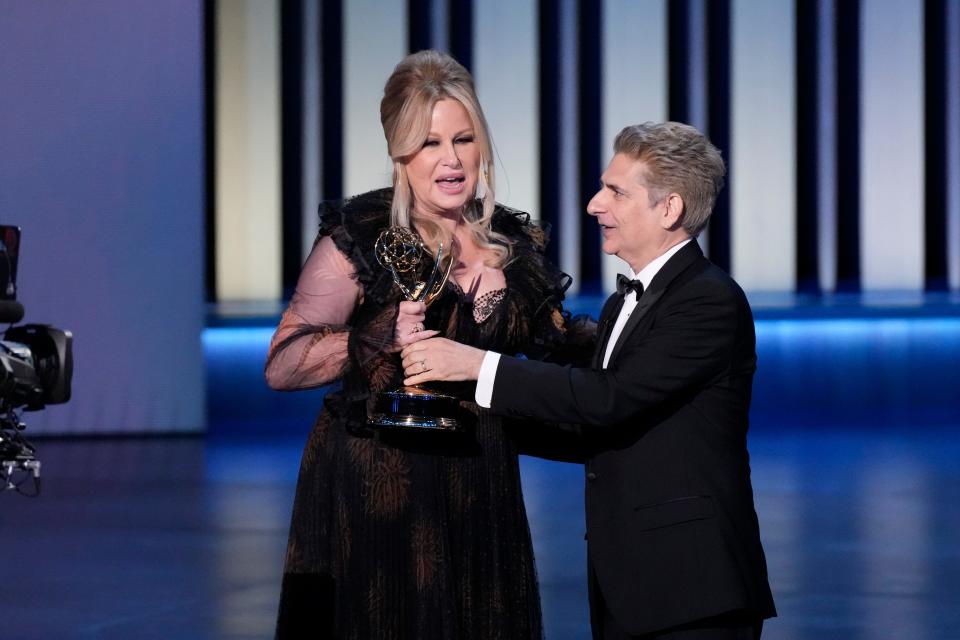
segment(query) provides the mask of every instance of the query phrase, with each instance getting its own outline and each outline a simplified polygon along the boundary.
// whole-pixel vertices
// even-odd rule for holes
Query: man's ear
[[[674,192],[667,195],[664,199],[664,212],[661,217],[661,223],[663,228],[669,230],[675,230],[680,227],[684,211],[684,203],[682,198],[679,194]]]

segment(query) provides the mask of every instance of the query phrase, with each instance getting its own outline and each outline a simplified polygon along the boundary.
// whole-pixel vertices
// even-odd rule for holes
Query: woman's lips
[[[465,180],[462,176],[458,178],[446,179],[439,179],[434,182],[438,185],[438,189],[444,193],[451,195],[456,195],[462,193],[465,188]]]

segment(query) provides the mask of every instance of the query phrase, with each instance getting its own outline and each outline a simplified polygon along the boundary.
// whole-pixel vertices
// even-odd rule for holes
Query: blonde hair
[[[413,209],[413,195],[407,175],[406,162],[421,149],[429,134],[434,104],[445,99],[457,100],[466,110],[474,130],[474,140],[480,151],[481,158],[477,187],[477,199],[467,204],[462,216],[471,236],[479,248],[494,254],[489,266],[502,267],[510,258],[510,239],[492,230],[491,225],[495,204],[494,173],[491,136],[469,72],[449,55],[430,49],[409,55],[398,64],[386,83],[380,107],[381,122],[393,165],[393,199],[391,209],[391,225],[411,227],[414,219],[423,231],[425,242],[434,250],[441,241],[449,248],[451,239],[443,228],[431,219],[417,214]]]
[[[625,127],[617,136],[614,143],[614,152],[644,163],[646,185],[652,206],[671,192],[677,192],[683,199],[684,209],[681,224],[690,236],[696,237],[706,225],[712,213],[716,198],[723,186],[726,169],[720,152],[702,133],[692,126],[678,122],[646,123]]]

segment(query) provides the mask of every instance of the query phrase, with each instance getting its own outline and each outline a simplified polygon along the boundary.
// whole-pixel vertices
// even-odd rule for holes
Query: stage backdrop
[[[75,372],[72,402],[25,416],[29,434],[50,433],[195,430],[204,429],[204,381],[200,337],[203,324],[203,63],[201,3],[191,0],[102,0],[78,2],[0,0],[0,221],[23,227],[18,296],[27,309],[27,321],[51,324],[74,331]]]
[[[728,165],[728,180],[701,244],[714,262],[731,273],[748,292],[958,291],[960,283],[960,4],[954,0],[337,0],[207,0],[217,11],[208,25],[215,63],[217,207],[208,294],[218,301],[273,300],[288,295],[316,233],[316,203],[389,184],[391,171],[377,111],[385,79],[406,52],[432,47],[448,50],[471,70],[496,143],[496,198],[552,225],[551,255],[583,294],[610,291],[623,262],[601,256],[598,226],[583,212],[611,155],[612,139],[623,126],[650,120],[676,119],[698,126],[721,148]],[[264,163],[279,152],[281,169]]]

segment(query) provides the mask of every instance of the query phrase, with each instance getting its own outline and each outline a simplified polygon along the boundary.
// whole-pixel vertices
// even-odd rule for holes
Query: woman
[[[272,388],[294,390],[342,380],[342,389],[328,394],[304,451],[292,518],[278,622],[278,636],[322,634],[345,638],[537,638],[542,636],[539,596],[529,531],[521,493],[516,446],[505,434],[503,423],[472,404],[463,402],[471,422],[464,438],[432,433],[430,438],[371,432],[365,422],[376,393],[402,384],[398,350],[416,340],[439,334],[467,343],[506,352],[542,352],[563,339],[563,318],[559,308],[566,277],[544,261],[545,234],[523,214],[495,204],[491,141],[469,72],[447,55],[427,50],[403,59],[389,78],[381,104],[381,120],[394,166],[393,188],[372,192],[321,208],[320,233],[271,345],[265,373]],[[449,285],[430,306],[404,301],[389,272],[378,265],[373,247],[380,231],[393,224],[414,227],[434,253],[441,242],[456,258]]]

